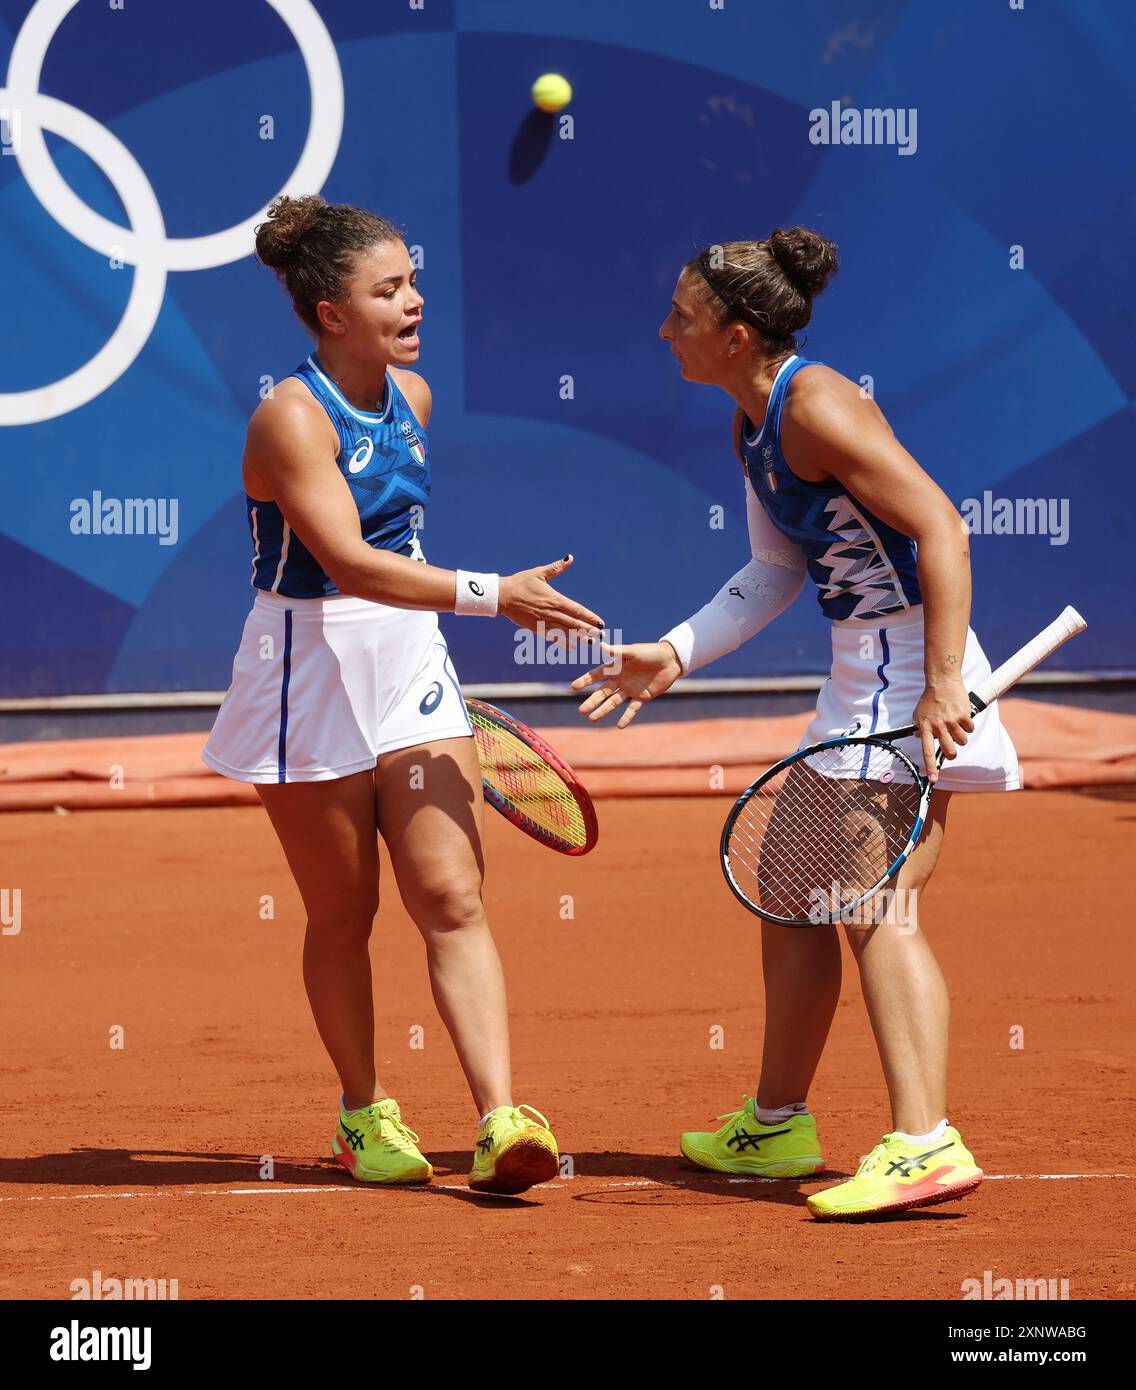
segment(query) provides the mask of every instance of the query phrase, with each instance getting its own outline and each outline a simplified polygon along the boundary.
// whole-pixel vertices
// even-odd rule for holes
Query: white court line
[[[1129,1179],[1132,1175],[1125,1173],[1101,1173],[1079,1174],[984,1174],[984,1181],[997,1181],[1001,1180],[1014,1181],[1077,1180],[1113,1179]],[[762,1182],[771,1182],[786,1181],[782,1179],[755,1176],[753,1177],[732,1177],[727,1180],[731,1183]],[[816,1174],[815,1181],[824,1181],[824,1174]],[[795,1179],[795,1181],[811,1181],[815,1178]]]
[[[1000,1175],[986,1174],[986,1180],[1072,1180],[1097,1179],[1129,1179],[1131,1175],[1123,1173],[1099,1173],[1097,1174],[1052,1174]]]
[[[318,1195],[334,1193],[361,1193],[370,1185],[324,1185],[308,1187],[279,1187],[267,1180],[264,1185],[251,1189],[191,1189],[179,1191],[112,1192],[0,1197],[0,1202],[76,1201],[211,1196],[238,1197],[251,1196]],[[1119,1180],[1131,1179],[1133,1175],[1126,1173],[1060,1173],[1056,1174],[986,1174],[986,1181]],[[680,1179],[665,1181],[643,1179],[592,1183],[602,1189],[657,1188],[688,1188],[705,1190],[701,1183]],[[399,1185],[406,1191],[427,1192],[432,1190],[461,1191],[492,1198],[496,1194],[477,1194],[465,1184],[432,1183]],[[787,1180],[760,1176],[736,1177],[707,1174],[708,1178],[720,1176],[730,1185],[752,1183],[775,1183]],[[555,1179],[529,1190],[554,1190],[565,1187],[576,1179]],[[825,1181],[824,1174],[815,1175],[815,1181]]]

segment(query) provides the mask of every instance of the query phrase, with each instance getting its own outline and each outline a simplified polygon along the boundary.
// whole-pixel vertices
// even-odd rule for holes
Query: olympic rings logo
[[[75,107],[38,91],[44,58],[57,29],[79,0],[36,0],[13,44],[5,86],[0,87],[0,108],[18,117],[18,132],[11,149],[32,193],[63,228],[89,248],[135,266],[133,285],[123,317],[104,347],[77,371],[49,385],[21,392],[0,393],[0,426],[22,425],[51,419],[76,409],[99,395],[127,370],[145,346],[162,307],[168,271],[205,270],[240,260],[254,250],[254,226],[264,218],[268,204],[243,222],[207,236],[167,238],[162,213],[150,181],[129,151],[109,129]],[[305,193],[320,189],[331,172],[342,135],[344,102],[342,74],[333,41],[311,0],[266,0],[291,31],[304,62],[311,94],[309,130],[299,161],[279,193]],[[43,138],[47,129],[71,142],[90,158],[110,181],[127,213],[129,231],[104,218],[78,198],[56,169]]]

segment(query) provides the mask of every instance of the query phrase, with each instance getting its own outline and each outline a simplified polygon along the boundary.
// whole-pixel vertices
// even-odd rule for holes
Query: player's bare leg
[[[804,928],[785,927],[762,921],[761,932],[765,1011],[762,1065],[756,1097],[757,1106],[772,1110],[804,1100],[818,1065],[837,1004],[841,982],[841,951],[836,927],[827,925]],[[766,831],[765,846],[758,868],[758,884],[763,902],[773,902],[784,915],[807,915],[816,904],[802,890],[788,890],[775,876],[767,881],[767,865],[795,855],[801,846],[802,828],[798,817],[790,811],[794,796],[807,798],[821,780],[807,765],[790,768],[781,795],[776,799]]]
[[[947,986],[929,943],[918,924],[919,898],[935,867],[941,848],[950,793],[937,792],[932,799],[930,814],[924,836],[901,869],[893,897],[882,899],[887,911],[879,925],[852,925],[845,929],[859,968],[862,990],[879,1051],[892,1106],[893,1129],[924,1135],[946,1115],[949,1015],[949,996]]]
[[[480,1115],[502,1106],[512,1106],[508,1022],[504,976],[482,902],[483,861],[483,798],[480,768],[473,738],[455,738],[404,749],[382,756],[374,773],[380,831],[389,851],[403,901],[425,940],[433,996],[455,1047]]]
[[[836,927],[828,925],[805,928],[790,928],[762,922],[762,964],[765,995],[765,1021],[761,1072],[756,1104],[770,1110],[805,1099],[821,1057],[836,1008],[841,984],[841,950]]]
[[[386,1097],[375,1076],[372,983],[368,944],[379,897],[379,866],[374,787],[370,771],[334,780],[256,787],[282,846],[308,914],[303,956],[304,981],[317,1029],[337,1071],[348,1111]]]

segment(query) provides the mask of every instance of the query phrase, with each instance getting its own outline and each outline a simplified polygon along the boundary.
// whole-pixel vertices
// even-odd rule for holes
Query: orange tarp
[[[593,796],[735,794],[797,744],[808,720],[805,715],[666,722],[643,717],[626,730],[583,724],[540,731],[574,768]],[[0,810],[114,808],[146,806],[233,805],[256,801],[254,788],[214,775],[199,760],[203,733],[0,744]],[[1018,748],[1026,787],[1039,788],[1136,782],[1136,715],[1109,713],[1018,699],[1000,701],[1001,715]]]

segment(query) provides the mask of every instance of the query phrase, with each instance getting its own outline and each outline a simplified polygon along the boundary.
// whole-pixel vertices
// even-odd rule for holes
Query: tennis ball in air
[[[535,105],[541,110],[547,113],[555,113],[560,111],[572,100],[572,87],[561,74],[547,73],[538,78],[532,88],[532,98]]]

